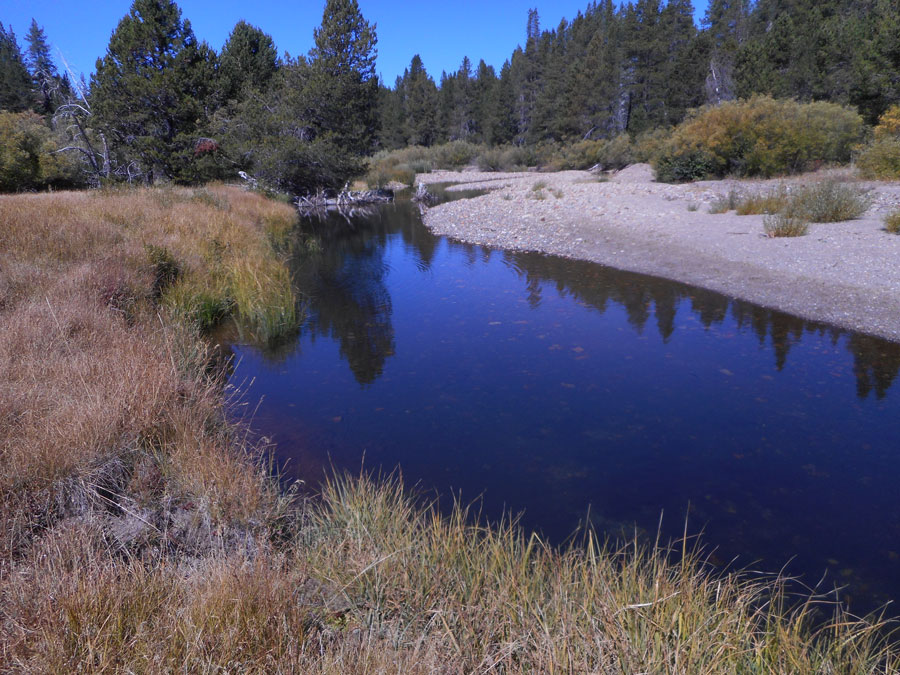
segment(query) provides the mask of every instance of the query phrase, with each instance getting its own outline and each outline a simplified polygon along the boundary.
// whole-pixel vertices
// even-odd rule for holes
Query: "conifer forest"
[[[107,181],[196,183],[246,172],[277,189],[297,194],[322,186],[337,186],[365,172],[365,159],[380,151],[461,141],[487,148],[501,146],[522,149],[621,139],[645,141],[639,159],[650,159],[667,134],[696,109],[759,96],[841,105],[872,126],[900,97],[900,8],[896,0],[757,0],[713,0],[698,27],[690,0],[640,0],[619,5],[610,0],[588,4],[582,12],[556,26],[544,26],[536,9],[522,16],[522,41],[502,65],[465,57],[455,72],[431,73],[417,54],[395,82],[380,82],[376,73],[377,35],[355,0],[328,0],[309,54],[283,57],[264,28],[238,22],[220,51],[202,40],[174,1],[137,0],[121,20],[91,75],[61,72],[51,55],[51,41],[35,17],[21,44],[11,26],[0,24],[0,141],[6,155],[0,173],[0,188],[7,191],[98,184]]]

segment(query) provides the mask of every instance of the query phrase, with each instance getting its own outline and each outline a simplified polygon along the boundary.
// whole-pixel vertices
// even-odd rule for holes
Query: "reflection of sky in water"
[[[309,320],[295,344],[274,354],[236,346],[240,362],[234,381],[255,380],[245,400],[264,398],[254,418],[255,427],[274,438],[289,471],[314,483],[328,466],[351,469],[400,466],[407,483],[445,495],[460,491],[465,502],[483,494],[486,514],[525,509],[524,523],[560,541],[589,514],[595,527],[607,532],[634,526],[653,533],[663,511],[664,536],[678,536],[690,504],[689,530],[700,532],[719,558],[774,571],[794,557],[789,569],[814,584],[827,568],[826,587],[848,584],[859,609],[900,594],[900,514],[896,486],[900,468],[900,393],[890,387],[900,365],[900,346],[814,324],[691,287],[580,262],[529,254],[512,254],[456,244],[429,235],[408,205],[397,205],[367,224],[323,223],[315,229],[318,248],[295,259],[295,279],[309,299]]]

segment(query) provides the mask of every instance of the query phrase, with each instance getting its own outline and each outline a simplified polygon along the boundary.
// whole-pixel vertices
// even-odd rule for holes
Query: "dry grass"
[[[744,196],[739,202],[736,207],[736,215],[744,215],[774,214],[784,209],[787,205],[789,196],[785,187],[781,186],[769,192]]]
[[[894,211],[885,216],[884,221],[886,231],[893,234],[900,234],[900,210]]]
[[[801,217],[782,212],[764,216],[763,223],[764,232],[768,238],[796,237],[804,236],[808,233],[809,221]]]
[[[648,546],[607,549],[591,535],[569,550],[557,551],[510,523],[488,529],[460,506],[448,517],[415,505],[396,480],[334,480],[315,503],[299,503],[279,491],[241,430],[223,422],[221,384],[215,375],[216,353],[203,342],[187,306],[203,293],[228,295],[230,309],[258,324],[287,320],[262,308],[284,306],[284,282],[272,244],[283,245],[291,209],[236,190],[213,188],[0,197],[0,363],[4,384],[0,393],[0,667],[2,672],[668,672],[892,672],[900,665],[883,640],[884,626],[877,621],[859,622],[837,613],[831,622],[815,624],[809,601],[790,609],[779,580],[710,574],[696,552]]]

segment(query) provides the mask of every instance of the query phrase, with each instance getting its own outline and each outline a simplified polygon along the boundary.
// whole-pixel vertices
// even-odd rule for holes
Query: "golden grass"
[[[306,504],[280,492],[241,428],[225,423],[214,352],[199,336],[196,317],[183,309],[202,295],[227,296],[230,309],[257,327],[285,323],[288,281],[274,249],[285,245],[291,208],[228,187],[0,197],[0,364],[4,385],[0,390],[0,671],[5,672],[645,672],[706,673],[761,672],[893,672],[900,667],[879,620],[855,621],[836,610],[832,621],[815,623],[810,600],[789,608],[783,583],[754,575],[712,575],[696,552],[646,545],[607,548],[591,536],[561,552],[522,532],[513,522],[486,528],[459,505],[448,518],[411,500],[397,480],[336,479],[327,486],[321,499]],[[160,260],[178,263],[165,288],[157,289]],[[163,251],[152,268],[147,246]]]

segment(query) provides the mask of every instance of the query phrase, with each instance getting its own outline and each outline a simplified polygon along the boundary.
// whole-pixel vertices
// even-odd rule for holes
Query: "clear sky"
[[[570,19],[587,6],[588,0],[454,0],[407,2],[392,0],[358,0],[365,19],[377,24],[378,44],[378,69],[386,85],[392,86],[396,77],[401,74],[414,54],[419,53],[428,71],[437,81],[442,71],[452,72],[457,69],[464,56],[468,56],[475,66],[481,58],[498,69],[524,37],[528,8],[538,8],[542,28],[555,28],[562,18]],[[0,22],[13,28],[22,48],[32,17],[42,26],[56,54],[58,49],[74,71],[88,76],[94,69],[96,59],[104,54],[112,31],[131,6],[131,0],[96,0],[92,2],[69,0],[3,0],[0,4]],[[189,19],[197,36],[219,51],[236,22],[242,19],[261,28],[272,36],[280,53],[305,54],[312,45],[313,30],[320,24],[325,0],[303,0],[288,2],[269,0],[180,0],[183,18]],[[707,0],[694,0],[698,18],[705,10]]]

